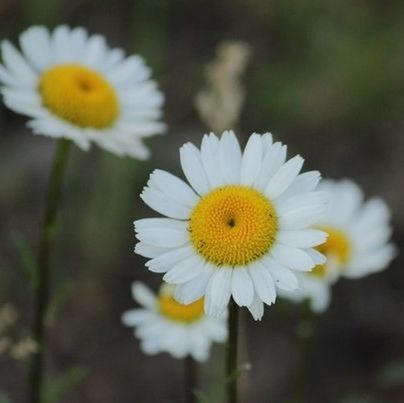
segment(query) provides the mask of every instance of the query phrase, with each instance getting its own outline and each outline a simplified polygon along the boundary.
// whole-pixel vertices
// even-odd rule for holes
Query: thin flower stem
[[[31,378],[31,403],[41,403],[41,393],[43,384],[44,372],[44,358],[46,351],[45,322],[47,309],[49,302],[49,291],[51,279],[51,267],[50,263],[57,230],[57,214],[63,179],[67,164],[70,147],[70,141],[65,139],[59,139],[54,157],[48,186],[41,239],[40,239],[37,263],[37,280],[35,292],[35,308],[33,330],[34,338],[38,346],[38,350],[33,356],[30,376]]]
[[[238,366],[237,368],[238,337],[238,332],[239,310],[238,306],[232,299],[229,306],[228,329],[228,335],[227,352],[226,369],[227,403],[237,403],[238,399],[237,390]]]
[[[197,399],[195,393],[197,386],[197,367],[196,363],[192,357],[188,356],[184,359],[185,379],[185,388],[186,386],[185,394],[187,403],[197,403]]]
[[[302,315],[298,327],[298,359],[295,377],[295,396],[292,401],[296,403],[304,403],[310,401],[308,394],[309,390],[309,379],[311,359],[311,353],[313,344],[314,326],[314,320],[315,318],[308,301],[304,301],[302,308]]]

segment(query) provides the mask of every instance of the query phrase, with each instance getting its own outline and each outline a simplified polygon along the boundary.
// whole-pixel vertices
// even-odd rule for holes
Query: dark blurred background
[[[285,1],[235,0],[231,1],[209,0],[0,0],[0,34],[15,41],[19,33],[32,24],[85,26],[90,32],[106,34],[109,44],[144,55],[166,95],[165,119],[170,127],[167,136],[149,139],[153,159],[147,162],[118,158],[94,147],[88,154],[75,148],[69,164],[61,216],[61,226],[54,262],[53,304],[49,319],[50,356],[48,363],[49,384],[57,401],[83,403],[183,402],[183,364],[165,355],[150,358],[142,354],[131,332],[120,324],[121,312],[134,306],[130,293],[130,282],[141,279],[157,289],[160,278],[144,269],[144,259],[134,255],[133,220],[151,214],[138,197],[151,169],[159,167],[179,174],[178,148],[186,139],[198,143],[206,129],[193,108],[193,98],[204,83],[203,68],[214,56],[216,46],[224,40],[245,40],[252,48],[251,60],[245,76],[246,102],[240,122],[242,142],[253,131],[272,131],[276,139],[289,144],[290,154],[301,153],[306,159],[306,168],[320,169],[324,176],[335,178],[351,177],[364,187],[367,195],[381,195],[393,209],[394,241],[401,248],[404,239],[403,178],[404,158],[404,2],[400,0],[289,0]],[[305,402],[367,403],[404,402],[404,285],[403,260],[400,255],[386,272],[355,281],[342,281],[335,286],[330,310],[316,318],[312,351],[304,369],[308,382]],[[0,107],[0,304],[12,303],[18,311],[18,333],[28,334],[34,300],[26,268],[30,253],[37,245],[47,180],[55,141],[44,137],[34,137],[25,127],[26,119]],[[253,365],[243,382],[245,403],[292,402],[295,395],[299,345],[298,338],[302,307],[281,301],[267,310],[261,324],[245,315],[244,355]],[[0,355],[0,391],[13,402],[25,402],[27,360]],[[222,402],[220,391],[222,347],[216,347],[212,363],[200,366],[209,403]]]

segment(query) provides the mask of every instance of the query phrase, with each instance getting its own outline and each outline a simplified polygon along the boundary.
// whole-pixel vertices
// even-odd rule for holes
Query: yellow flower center
[[[42,98],[43,104],[59,117],[77,126],[101,129],[111,126],[116,119],[119,113],[119,106],[117,97],[115,91],[109,83],[97,72],[88,68],[72,64],[62,64],[54,67],[46,71],[40,79],[39,88]]]
[[[204,299],[202,298],[192,303],[187,305],[183,305],[176,301],[171,295],[167,295],[164,293],[160,294],[158,302],[159,304],[160,313],[168,319],[180,322],[189,323],[199,320],[203,316],[204,312]]]
[[[329,234],[327,240],[324,244],[318,246],[316,249],[323,254],[329,258],[337,259],[338,264],[342,266],[348,261],[351,251],[351,246],[350,241],[346,234],[342,231],[338,229],[333,227],[324,226],[320,228],[320,229]],[[315,266],[316,267],[310,273],[318,277],[324,277],[327,273],[327,263]]]
[[[195,250],[206,260],[218,266],[226,265],[231,266],[243,266],[265,255],[273,244],[277,230],[277,217],[274,207],[263,194],[249,187],[234,185],[217,188],[202,198],[192,212],[189,225],[190,237]]]

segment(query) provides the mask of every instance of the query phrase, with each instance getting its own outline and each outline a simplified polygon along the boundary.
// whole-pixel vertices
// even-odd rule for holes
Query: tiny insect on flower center
[[[119,105],[115,90],[105,79],[101,74],[89,68],[73,64],[62,64],[51,68],[43,73],[39,83],[39,91],[42,97],[42,102],[51,112],[60,118],[80,127],[87,128],[103,129],[112,125],[118,116],[119,112]]]
[[[329,234],[326,242],[316,248],[320,252],[329,258],[335,259],[342,268],[344,264],[348,261],[351,251],[351,244],[349,239],[345,233],[339,229],[332,227],[326,226],[319,228]],[[325,277],[327,273],[327,263],[315,266],[315,268],[311,272],[312,275],[319,277]]]
[[[167,295],[163,293],[159,295],[158,301],[160,313],[168,319],[175,321],[186,323],[191,323],[200,319],[204,314],[204,299],[202,298],[188,305],[184,305],[176,301],[171,295]]]
[[[274,243],[278,225],[275,209],[269,200],[261,193],[250,187],[238,185],[229,185],[214,190],[203,197],[195,207],[190,217],[189,228],[191,241],[198,254],[208,261],[217,266],[243,266],[256,260],[266,254]]]

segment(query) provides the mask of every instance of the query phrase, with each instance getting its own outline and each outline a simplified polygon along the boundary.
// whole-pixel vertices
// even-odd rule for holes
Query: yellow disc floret
[[[202,298],[190,304],[186,305],[181,304],[175,300],[172,296],[162,293],[164,294],[160,294],[158,301],[160,312],[163,316],[171,320],[187,323],[190,323],[200,319],[204,313],[204,299]]]
[[[320,229],[329,234],[326,242],[316,248],[318,251],[322,253],[329,258],[337,259],[338,264],[342,266],[348,261],[351,251],[351,244],[349,239],[345,233],[339,229],[332,227],[325,226],[320,228]],[[319,277],[324,277],[327,273],[327,269],[326,264],[318,265],[311,271],[311,275],[312,274]]]
[[[277,217],[274,207],[263,194],[250,187],[235,185],[228,185],[214,190],[202,198],[192,212],[189,225],[190,237],[195,250],[206,260],[218,266],[243,266],[250,263],[266,254],[273,244],[277,230]]]
[[[42,97],[43,104],[59,117],[77,126],[90,128],[101,129],[111,126],[118,116],[119,112],[118,100],[115,91],[109,83],[97,72],[91,69],[79,65],[69,64],[62,64],[54,67],[48,70],[42,75],[39,85],[39,90]]]

